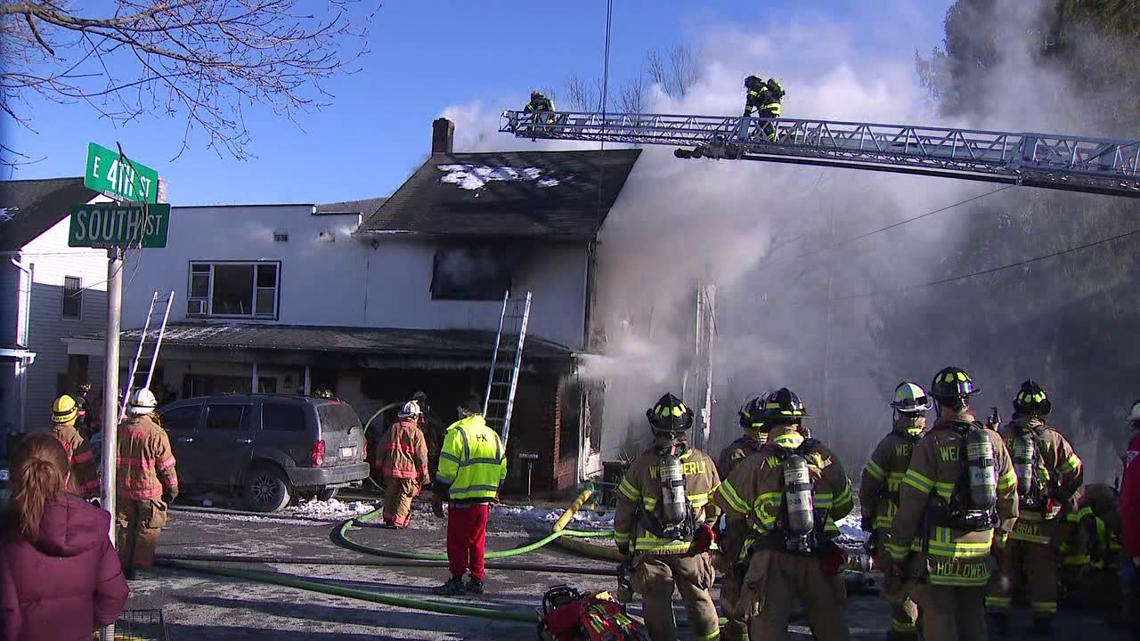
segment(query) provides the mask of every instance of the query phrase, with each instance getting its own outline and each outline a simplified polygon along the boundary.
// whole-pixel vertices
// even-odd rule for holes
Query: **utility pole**
[[[117,457],[118,395],[120,324],[122,297],[122,274],[123,260],[122,249],[117,246],[108,247],[107,312],[104,364],[102,446],[102,478],[101,497],[102,507],[111,514],[109,535],[112,546],[116,545],[116,475]],[[105,641],[109,641],[115,638],[113,623],[103,629],[101,637]]]

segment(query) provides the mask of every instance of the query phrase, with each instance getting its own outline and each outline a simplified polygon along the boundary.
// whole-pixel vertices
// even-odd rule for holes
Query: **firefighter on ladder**
[[[886,544],[889,540],[891,526],[898,506],[900,485],[906,473],[914,447],[926,429],[926,412],[931,409],[932,403],[924,390],[913,382],[903,382],[896,387],[894,401],[890,404],[894,414],[892,430],[878,445],[863,469],[859,495],[862,515],[862,529],[870,534],[868,549],[878,567],[886,567],[889,563],[886,553]],[[882,595],[891,603],[891,627],[887,638],[893,641],[917,639],[916,623],[919,609],[906,593],[886,593]]]
[[[1024,574],[1033,615],[1032,635],[1049,635],[1057,606],[1058,546],[1066,529],[1064,523],[1070,502],[1083,483],[1083,464],[1065,437],[1044,422],[1052,407],[1045,390],[1033,380],[1026,380],[1013,401],[1014,416],[1011,422],[998,430],[1012,456],[1018,484],[1019,516],[1010,537],[1010,541],[999,553],[999,576],[991,585],[986,604],[995,632],[1004,635],[1009,633],[1009,614],[1016,580]]]
[[[762,451],[739,464],[722,484],[714,502],[728,513],[731,528],[745,522],[750,529],[741,559],[748,563],[739,603],[749,621],[749,639],[785,640],[796,597],[803,601],[813,635],[821,641],[844,641],[850,637],[842,611],[847,592],[841,571],[845,556],[833,540],[839,533],[836,521],[850,513],[854,505],[850,481],[837,457],[819,442],[804,436],[801,425],[807,410],[798,396],[785,387],[766,395],[761,416],[768,431],[768,440]]]
[[[646,414],[654,436],[654,445],[634,459],[619,486],[614,536],[619,551],[627,557],[633,555],[629,565],[632,572],[630,584],[643,598],[645,620],[652,641],[676,641],[677,632],[672,603],[673,590],[679,591],[687,612],[694,639],[704,641],[720,638],[719,619],[710,591],[715,579],[715,572],[708,552],[716,540],[710,524],[716,521],[717,513],[710,502],[710,496],[717,488],[719,479],[714,462],[706,453],[688,445],[687,432],[693,427],[693,411],[672,394],[666,394]]]
[[[52,425],[51,432],[61,444],[68,456],[71,469],[72,479],[81,497],[88,499],[98,496],[100,487],[99,473],[95,461],[94,454],[76,427],[80,405],[71,395],[63,395],[56,399],[52,406]]]
[[[718,538],[719,551],[714,555],[718,569],[724,576],[722,583],[720,604],[722,613],[728,622],[721,630],[721,638],[727,641],[743,641],[747,636],[746,620],[738,605],[738,601],[746,568],[739,561],[743,544],[747,534],[747,525],[737,521]],[[763,397],[756,397],[744,404],[739,411],[739,422],[744,433],[721,452],[717,465],[720,478],[726,479],[741,462],[760,451],[767,440],[767,429],[761,416],[763,409]]]
[[[785,92],[782,86],[776,78],[770,78],[766,81],[756,75],[749,75],[743,83],[746,90],[746,103],[743,116],[751,117],[754,110],[759,118],[769,120],[762,125],[762,130],[768,140],[775,141],[776,135],[776,126],[770,119],[778,119],[781,115],[781,102]]]
[[[992,549],[1002,547],[1018,515],[1016,478],[1006,446],[995,431],[986,428],[970,413],[969,398],[979,391],[968,374],[959,368],[948,367],[936,373],[930,390],[938,417],[934,425],[916,445],[900,488],[898,509],[893,520],[889,542],[885,546],[891,560],[884,570],[886,590],[896,590],[904,583],[913,584],[912,595],[921,610],[921,630],[924,641],[973,641],[986,638],[984,596],[992,571]]]
[[[377,446],[376,467],[381,471],[385,484],[385,493],[383,507],[383,519],[386,526],[401,529],[409,525],[413,500],[430,481],[427,444],[419,423],[422,413],[418,402],[413,400],[405,403],[398,414],[398,421],[389,428]]]
[[[153,564],[153,559],[161,531],[167,520],[167,508],[178,497],[179,489],[174,457],[167,433],[153,415],[157,400],[148,389],[142,388],[132,393],[128,403],[128,418],[119,426],[116,477],[117,546],[127,579],[133,579],[138,569],[149,570]]]

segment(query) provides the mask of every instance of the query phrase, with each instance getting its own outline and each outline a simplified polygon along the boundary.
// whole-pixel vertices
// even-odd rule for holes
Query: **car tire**
[[[328,501],[336,497],[340,488],[329,488],[317,492],[315,496],[318,500],[324,501]]]
[[[290,485],[283,471],[277,466],[265,464],[253,466],[246,474],[243,489],[243,496],[246,506],[254,511],[267,513],[280,511],[290,503],[292,496]]]

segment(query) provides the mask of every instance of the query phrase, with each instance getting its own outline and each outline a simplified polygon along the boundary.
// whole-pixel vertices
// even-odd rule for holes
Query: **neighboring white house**
[[[67,247],[71,206],[110,200],[83,186],[83,178],[76,178],[0,181],[0,375],[0,432],[21,432],[49,426],[50,403],[61,393],[75,393],[78,384],[89,381],[98,390],[102,379],[102,353],[69,356],[64,339],[70,335],[98,330],[106,326],[106,250]]]
[[[171,208],[167,247],[143,250],[127,260],[124,275],[122,367],[130,364],[154,292],[176,296],[152,388],[181,397],[233,391],[308,393],[323,387],[352,403],[366,421],[374,409],[423,389],[440,420],[452,420],[457,405],[471,395],[482,395],[505,290],[533,296],[524,368],[514,414],[510,454],[525,450],[543,453],[533,472],[535,489],[562,489],[578,482],[581,396],[574,378],[574,354],[587,346],[596,236],[639,155],[639,150],[547,152],[452,153],[453,124],[442,118],[434,123],[432,156],[389,198],[324,205],[294,204]],[[68,351],[92,356],[102,353],[101,332],[71,338]]]

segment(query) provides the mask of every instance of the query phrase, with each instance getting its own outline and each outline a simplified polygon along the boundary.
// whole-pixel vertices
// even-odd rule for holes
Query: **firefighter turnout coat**
[[[377,447],[376,466],[386,479],[406,479],[421,480],[429,478],[428,453],[425,437],[416,420],[410,418],[395,422],[384,435]]]
[[[124,567],[130,572],[135,567],[150,568],[162,527],[166,524],[168,504],[178,496],[179,488],[174,457],[167,433],[150,414],[128,417],[120,426],[118,432],[118,451],[116,471],[116,506],[119,540],[116,546]]]
[[[1005,442],[1008,451],[1013,452],[1021,435],[1027,430],[1035,441],[1034,486],[1030,496],[1019,496],[1020,503],[1018,519],[1010,536],[1013,540],[1051,545],[1056,543],[1063,520],[1053,515],[1046,514],[1044,509],[1047,501],[1053,501],[1066,507],[1083,485],[1083,469],[1082,462],[1064,436],[1035,417],[1021,417],[1000,428],[999,433]]]
[[[862,518],[864,522],[872,522],[875,531],[881,531],[888,534],[898,507],[900,486],[909,466],[915,445],[921,437],[910,435],[903,431],[896,429],[887,435],[878,445],[863,469],[859,494]]]
[[[633,461],[618,487],[619,498],[615,518],[614,533],[615,541],[620,548],[628,546],[632,553],[665,554],[683,554],[688,552],[691,542],[659,538],[645,528],[646,522],[640,515],[654,513],[662,496],[659,479],[660,457],[651,446]],[[718,514],[709,504],[711,494],[721,482],[715,465],[708,455],[698,449],[689,449],[680,456],[688,500],[696,512],[698,522],[714,523]]]
[[[993,446],[996,480],[998,525],[997,530],[967,531],[941,525],[933,514],[935,505],[948,503],[956,490],[968,492],[961,484],[967,464],[964,434],[960,430],[971,425],[978,425],[971,414],[960,414],[951,419],[940,418],[916,446],[901,485],[898,509],[892,525],[890,540],[886,547],[894,561],[903,563],[915,553],[910,572],[924,575],[929,585],[952,587],[984,587],[992,573],[991,548],[995,542],[1002,545],[1018,516],[1016,478],[1009,453],[999,435],[992,430],[983,430]]]
[[[100,488],[99,471],[95,461],[94,454],[77,429],[71,425],[54,424],[50,433],[60,442],[67,454],[71,469],[73,483],[83,497],[88,498],[98,496]]]

